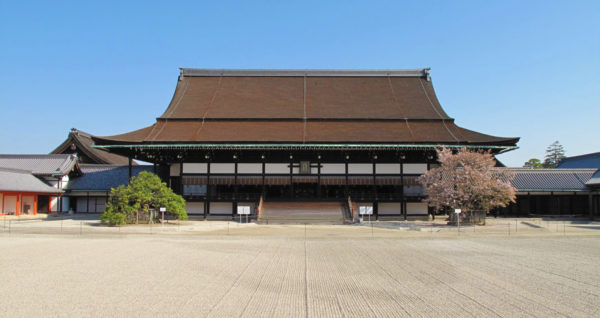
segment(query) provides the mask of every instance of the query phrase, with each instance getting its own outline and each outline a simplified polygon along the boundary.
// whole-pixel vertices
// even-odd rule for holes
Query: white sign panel
[[[249,215],[250,213],[250,206],[238,206],[237,209],[237,213],[240,215]]]
[[[371,206],[359,206],[359,214],[362,215],[372,215],[373,213],[373,207]]]
[[[160,212],[166,212],[166,208],[164,207],[160,207],[159,211],[160,209]]]
[[[458,214],[462,212],[461,209],[456,209],[455,208],[454,213]]]

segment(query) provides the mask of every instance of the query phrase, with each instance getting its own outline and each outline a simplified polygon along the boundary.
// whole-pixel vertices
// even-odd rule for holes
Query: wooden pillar
[[[290,164],[289,171],[290,185],[289,190],[290,188],[290,199],[294,200],[294,196],[293,177],[293,157],[294,156],[290,155]]]
[[[345,197],[346,199],[349,195],[349,166],[348,162],[349,158],[350,157],[346,156],[345,165]]]
[[[318,155],[317,168],[317,198],[321,199],[321,157],[322,156]]]
[[[265,193],[266,193],[265,181],[266,165],[265,158],[266,157],[262,156],[262,171],[261,175],[262,179],[262,188],[261,192],[264,200]]]
[[[180,193],[179,194],[183,196],[184,192],[183,185],[183,166],[184,164],[183,159],[182,159],[179,164],[180,164],[179,169],[179,185],[178,185]]]
[[[403,216],[404,220],[407,220],[406,201],[404,194],[404,177],[403,164],[403,160],[401,160],[400,163],[400,173],[401,183],[400,187],[401,205],[401,212]]]
[[[128,157],[128,179],[130,183],[132,176],[132,158],[130,157]]]
[[[207,161],[207,180],[205,201],[204,210],[204,219],[206,219],[210,211],[210,195],[211,191],[210,178],[210,161]]]
[[[378,207],[378,195],[377,191],[376,174],[376,162],[377,156],[374,156],[372,166],[372,173],[373,191],[374,195],[373,210],[375,217],[376,220],[379,220]]]
[[[593,218],[594,216],[594,208],[592,192],[590,191],[588,194],[588,213],[590,218]]]
[[[20,211],[21,197],[21,193],[18,193],[16,197],[17,197],[16,202],[16,214],[17,216],[20,215]]]
[[[156,162],[153,162],[153,173],[156,174],[157,174],[157,166]]]
[[[37,215],[38,205],[38,194],[35,194],[34,197],[33,210],[33,214],[36,215]]]
[[[86,212],[88,212],[89,214],[90,210],[89,205],[90,197],[89,192],[87,192],[86,203]]]
[[[238,200],[237,202],[238,192],[238,162],[236,156],[234,156],[234,161],[235,159],[234,166],[234,190],[232,204],[232,220],[235,219],[235,214],[237,210],[237,206]]]

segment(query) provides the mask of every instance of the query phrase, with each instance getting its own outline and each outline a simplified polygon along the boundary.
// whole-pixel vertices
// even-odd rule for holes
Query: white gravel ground
[[[372,238],[369,227],[344,226],[266,226],[252,224],[242,229],[236,224],[235,235],[227,235],[222,225],[214,233],[147,235],[82,235],[8,234],[4,231],[0,237],[0,317],[149,317],[496,317],[532,316],[537,317],[600,317],[600,234],[562,236],[559,231],[538,235],[499,235],[485,236],[483,231],[456,236],[376,228]]]

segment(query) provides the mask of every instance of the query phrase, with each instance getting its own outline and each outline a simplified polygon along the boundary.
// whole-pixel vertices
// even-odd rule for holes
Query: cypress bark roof
[[[514,146],[519,139],[490,136],[456,126],[453,119],[446,114],[436,97],[427,69],[399,71],[332,71],[310,70],[204,70],[183,68],[172,101],[166,110],[152,126],[119,135],[95,138],[98,144],[151,143],[377,143],[476,144]]]
[[[92,138],[93,136],[85,132],[72,128],[66,140],[50,153],[53,154],[66,154],[77,153],[81,163],[98,164],[107,164],[124,165],[128,164],[128,159],[127,157],[92,148],[94,142]],[[133,164],[137,164],[134,161]]]

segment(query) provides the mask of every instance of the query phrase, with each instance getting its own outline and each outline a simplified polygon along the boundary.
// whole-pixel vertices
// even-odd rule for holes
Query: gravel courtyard
[[[523,316],[546,317],[600,317],[600,236],[596,234],[575,236],[547,235],[521,236],[415,236],[410,233],[382,229],[394,235],[368,236],[370,229],[348,226],[307,226],[292,225],[272,227],[258,225],[232,236],[219,233],[199,235],[98,235],[94,236],[30,234],[0,235],[0,317],[21,317],[67,316],[72,317],[149,317],[480,317],[506,317]],[[268,236],[260,229],[275,229]]]

